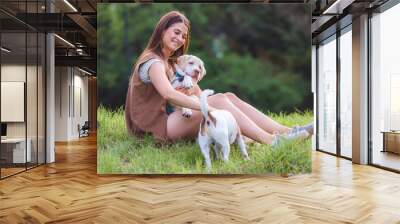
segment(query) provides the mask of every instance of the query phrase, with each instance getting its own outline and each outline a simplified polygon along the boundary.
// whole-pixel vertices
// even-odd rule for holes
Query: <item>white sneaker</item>
[[[290,133],[298,132],[299,131],[303,130],[307,131],[310,135],[313,135],[314,131],[314,126],[313,122],[312,122],[308,124],[303,126],[297,126],[293,127]]]
[[[283,141],[291,140],[295,140],[299,139],[300,140],[306,139],[311,135],[305,130],[298,130],[295,132],[292,131],[286,134],[279,135],[275,135],[275,139],[273,140],[271,144],[272,146],[276,146],[280,144]]]

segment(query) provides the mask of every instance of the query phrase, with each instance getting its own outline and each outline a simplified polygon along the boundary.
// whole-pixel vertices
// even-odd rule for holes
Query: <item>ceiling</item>
[[[78,66],[88,71],[93,74],[96,74],[97,42],[96,30],[97,26],[96,13],[97,0],[47,0],[47,6],[45,0],[1,0],[0,5],[0,15],[2,35],[2,45],[12,50],[7,56],[8,60],[18,61],[27,56],[28,59],[34,57],[37,50],[37,44],[31,43],[33,36],[29,32],[39,33],[50,32],[57,34],[55,38],[55,46],[56,66]],[[25,38],[25,31],[28,30],[27,38]],[[28,45],[24,42],[28,40]]]
[[[313,0],[313,13],[311,29],[313,41],[314,45],[315,44],[328,37],[335,33],[337,31],[352,23],[352,18],[369,11],[373,12],[372,11],[388,1],[389,0]]]

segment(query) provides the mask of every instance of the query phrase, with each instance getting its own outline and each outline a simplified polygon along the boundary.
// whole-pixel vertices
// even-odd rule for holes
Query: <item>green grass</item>
[[[212,159],[212,170],[207,171],[203,163],[203,159],[199,147],[195,141],[180,141],[173,144],[160,146],[155,143],[150,135],[139,138],[129,136],[126,130],[124,120],[124,113],[122,109],[114,111],[109,110],[101,106],[98,110],[98,115],[99,127],[97,135],[98,143],[98,173],[103,174],[206,174],[210,173],[215,174],[262,174],[271,173],[283,175],[290,175],[311,172],[311,141],[288,141],[273,149],[269,145],[253,144],[248,145],[248,151],[251,161],[244,161],[236,145],[232,147],[229,162],[225,163],[219,160]],[[291,126],[296,125],[302,125],[308,123],[312,120],[312,114],[308,112],[303,113],[297,112],[290,114],[275,114],[267,113],[270,117],[285,125]]]

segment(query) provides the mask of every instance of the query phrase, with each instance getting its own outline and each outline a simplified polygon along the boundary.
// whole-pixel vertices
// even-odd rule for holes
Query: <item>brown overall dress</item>
[[[153,53],[149,53],[139,59],[133,71],[133,74],[130,79],[125,104],[125,121],[128,132],[133,135],[139,136],[145,133],[152,133],[155,139],[163,141],[167,141],[167,120],[168,116],[166,112],[166,106],[167,102],[158,92],[155,88],[152,83],[143,83],[140,79],[139,74],[139,68],[141,64],[153,58],[157,58],[164,62],[160,57]],[[171,77],[172,70],[166,70],[168,71],[167,77]]]

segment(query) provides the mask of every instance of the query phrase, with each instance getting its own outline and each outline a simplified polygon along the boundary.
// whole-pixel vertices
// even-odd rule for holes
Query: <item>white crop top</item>
[[[140,65],[139,70],[139,74],[140,80],[144,83],[151,83],[150,77],[149,74],[149,69],[153,63],[154,64],[156,62],[161,62],[162,64],[162,61],[158,59],[152,58],[145,62]]]

